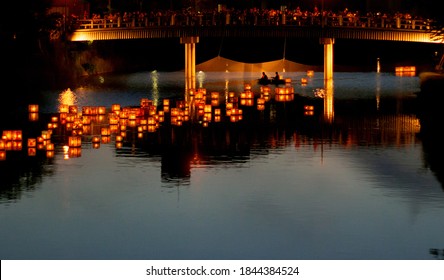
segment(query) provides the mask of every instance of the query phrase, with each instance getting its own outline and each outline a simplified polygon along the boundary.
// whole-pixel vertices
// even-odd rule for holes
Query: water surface
[[[322,73],[315,73],[304,87],[299,81],[307,73],[284,73],[291,81],[298,98],[286,104],[275,102],[263,112],[244,107],[244,123],[210,123],[209,127],[195,126],[166,126],[140,140],[131,137],[121,148],[116,148],[114,139],[93,149],[89,136],[84,136],[80,156],[68,158],[63,153],[64,138],[54,135],[55,153],[54,158],[21,156],[24,152],[8,151],[6,160],[0,162],[3,180],[0,191],[0,259],[329,259],[406,259],[425,260],[443,258],[441,251],[444,246],[444,188],[437,178],[442,172],[429,159],[440,155],[439,146],[429,145],[422,132],[422,124],[415,101],[415,94],[419,89],[418,77],[400,77],[390,73],[334,73],[334,121],[323,121],[322,100],[313,99],[313,90],[323,86]],[[93,85],[87,84],[71,88],[76,106],[138,106],[142,98],[147,98],[159,105],[163,99],[180,99],[184,93],[183,72],[141,72],[128,75],[103,76]],[[260,87],[255,82],[257,77],[249,73],[198,73],[198,85],[210,91],[242,93],[245,83],[252,83],[254,93],[260,94]],[[39,109],[42,114],[56,114],[63,89],[45,93]],[[311,117],[298,109],[306,102],[315,105],[315,114]]]

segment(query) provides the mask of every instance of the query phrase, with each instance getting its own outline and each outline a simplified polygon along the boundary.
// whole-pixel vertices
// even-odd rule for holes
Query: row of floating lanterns
[[[91,135],[90,141],[93,148],[99,148],[101,144],[106,144],[110,142],[113,135],[116,147],[121,149],[129,131],[141,139],[148,133],[155,132],[166,119],[169,113],[169,123],[173,126],[180,126],[184,123],[194,119],[206,127],[212,122],[221,122],[224,118],[220,104],[220,92],[211,92],[208,96],[205,88],[188,90],[192,101],[176,100],[174,106],[169,99],[163,99],[161,106],[155,106],[153,101],[146,98],[141,98],[139,107],[122,107],[118,104],[112,104],[110,109],[104,106],[83,106],[80,111],[77,105],[60,104],[58,114],[50,117],[46,130],[41,131],[40,135],[28,138],[26,142],[27,151],[29,156],[35,156],[38,150],[44,150],[48,159],[55,156],[55,146],[50,139],[54,132],[68,136],[63,148],[64,158],[81,157],[82,138],[86,135]],[[225,104],[225,115],[232,123],[243,120],[243,110],[239,106],[256,106],[257,110],[265,110],[266,102],[271,101],[271,88],[263,85],[260,90],[260,96],[256,98],[250,83],[245,83],[244,91],[237,95],[233,92],[229,92]],[[0,142],[0,160],[6,160],[6,151],[21,151],[23,147],[23,135],[21,130],[4,130]],[[283,87],[276,87],[274,92],[276,102],[294,101],[294,88],[287,85]],[[28,107],[29,121],[38,121],[39,108],[38,104],[30,104]]]

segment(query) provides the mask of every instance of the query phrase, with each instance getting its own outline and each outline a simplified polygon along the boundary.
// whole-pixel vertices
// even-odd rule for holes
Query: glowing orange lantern
[[[28,138],[27,142],[27,146],[30,147],[36,147],[37,142],[35,138]]]
[[[82,140],[80,136],[70,136],[68,139],[68,145],[70,148],[73,147],[81,147]]]
[[[52,143],[47,143],[46,148],[47,151],[54,151],[54,144]]]
[[[109,136],[111,135],[110,128],[108,127],[102,127],[101,130],[101,135],[104,136]]]
[[[28,112],[31,113],[37,113],[39,110],[39,105],[35,104],[32,104],[28,105]]]

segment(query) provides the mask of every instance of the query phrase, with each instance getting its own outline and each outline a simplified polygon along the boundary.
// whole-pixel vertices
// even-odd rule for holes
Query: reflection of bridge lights
[[[60,111],[62,107],[71,106],[76,104],[77,102],[77,98],[74,92],[69,88],[59,94],[59,99],[58,97],[59,105],[59,111]]]
[[[204,72],[203,71],[199,71],[197,74],[197,79],[199,84],[199,88],[203,88],[203,85],[205,81],[205,76],[206,76]]]
[[[159,101],[159,87],[158,85],[159,79],[157,70],[155,70],[151,72],[151,77],[153,93],[153,102],[154,106],[157,106]]]
[[[63,151],[64,159],[69,159],[69,147],[68,145],[64,145],[63,147]]]

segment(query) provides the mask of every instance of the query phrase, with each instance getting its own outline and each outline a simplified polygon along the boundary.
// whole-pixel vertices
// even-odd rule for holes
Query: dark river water
[[[2,159],[0,163],[0,259],[125,259],[192,260],[203,259],[398,260],[429,260],[443,258],[444,238],[444,197],[441,166],[442,143],[436,143],[435,125],[423,121],[428,109],[418,105],[416,94],[419,90],[419,76],[397,76],[393,73],[360,72],[356,73],[339,72],[334,75],[334,94],[331,104],[314,96],[314,90],[323,87],[323,72],[315,72],[303,86],[302,79],[308,77],[306,72],[282,73],[292,81],[284,87],[295,90],[282,101],[277,100],[274,84],[269,86],[271,93],[261,110],[256,104],[263,91],[254,73],[197,73],[197,87],[206,89],[206,104],[212,103],[210,94],[218,92],[209,123],[201,116],[192,115],[180,125],[171,123],[172,108],[184,103],[184,72],[139,72],[133,74],[101,76],[92,84],[88,83],[76,87],[45,92],[39,100],[38,120],[28,119],[28,108],[19,111],[25,113],[0,127],[4,134],[18,130],[23,133],[19,140],[3,136]],[[118,128],[102,135],[102,128],[110,128],[112,106],[116,104],[132,113],[142,106],[142,100],[164,112],[164,122],[158,121],[152,132],[138,125],[118,123]],[[70,105],[80,123],[68,125],[62,122],[61,105]],[[226,116],[227,102],[242,110],[242,119],[235,122]],[[30,150],[28,141],[47,134],[52,131],[44,145]],[[239,97],[245,91],[245,84],[251,84],[252,102]],[[81,140],[80,147],[71,146],[70,137],[77,135]],[[87,119],[88,109],[97,110],[104,107],[107,114],[93,113]],[[215,108],[221,108],[221,121],[215,121]],[[168,113],[162,105],[165,99],[171,100]],[[100,142],[92,143],[97,136]]]

